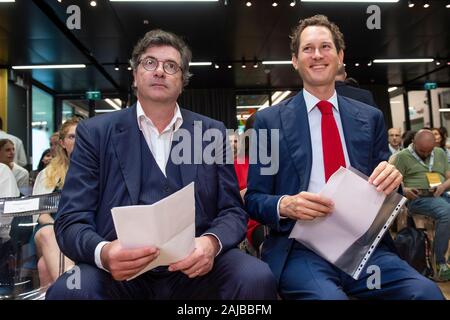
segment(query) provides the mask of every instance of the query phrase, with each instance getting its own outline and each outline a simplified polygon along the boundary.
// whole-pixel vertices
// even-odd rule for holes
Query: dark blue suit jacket
[[[276,175],[260,175],[260,168],[263,167],[259,161],[255,164],[250,164],[248,178],[248,187],[245,197],[245,201],[250,217],[270,226],[271,231],[269,237],[264,243],[262,257],[270,266],[278,281],[294,240],[287,238],[296,221],[289,219],[278,219],[277,204],[282,195],[293,195],[308,189],[312,165],[312,150],[307,110],[302,91],[295,96],[282,102],[278,105],[257,112],[254,126],[256,130],[263,129],[278,129],[280,138],[279,145],[279,169]],[[388,142],[382,112],[375,108],[355,100],[338,95],[339,110],[343,128],[347,150],[351,166],[369,176],[380,162],[389,158]]]
[[[335,81],[335,89],[338,95],[340,95],[360,101],[371,106],[373,106],[377,107],[372,94],[370,91],[363,89],[351,86],[342,81]]]
[[[83,262],[95,265],[94,252],[100,241],[111,241],[117,239],[110,209],[116,206],[137,205],[139,198],[142,174],[141,170],[140,131],[137,123],[136,106],[127,109],[83,121],[78,125],[76,143],[63,190],[55,223],[55,233],[62,252],[76,262]],[[206,233],[213,233],[220,239],[224,251],[237,245],[245,236],[247,215],[243,208],[233,165],[203,164],[180,164],[180,171],[184,187],[195,180],[196,222],[196,236]],[[214,120],[181,108],[183,123],[181,127],[189,131],[193,138],[194,128],[202,133],[211,128],[219,129],[223,133],[224,142],[228,142],[223,123]],[[194,155],[193,148],[194,140],[192,137],[191,155]],[[202,150],[210,143],[202,142]],[[223,152],[230,145],[223,144]]]

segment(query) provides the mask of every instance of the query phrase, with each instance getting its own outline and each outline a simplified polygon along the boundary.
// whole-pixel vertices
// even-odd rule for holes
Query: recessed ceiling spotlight
[[[232,67],[232,65],[230,63],[228,66],[228,69],[231,69]]]
[[[296,5],[296,1],[294,0],[295,1],[291,1],[289,5],[292,7],[294,7]]]
[[[408,6],[409,8],[413,8],[415,6],[415,2],[413,0],[409,0],[408,2]]]
[[[248,7],[252,6],[252,2],[251,1],[247,1],[246,4],[247,8]]]
[[[272,4],[273,7],[277,7],[278,6],[278,2],[277,1],[273,1]]]
[[[215,62],[214,67],[215,69],[219,69],[221,67],[216,63]]]
[[[94,7],[98,4],[97,3],[96,1],[90,1],[90,6]]]
[[[425,0],[423,6],[425,8],[429,8],[430,6],[429,1],[427,0]]]

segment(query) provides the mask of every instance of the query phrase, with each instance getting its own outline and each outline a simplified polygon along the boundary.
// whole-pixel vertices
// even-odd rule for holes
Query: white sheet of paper
[[[311,221],[298,220],[289,237],[294,238],[316,252],[324,258],[333,263],[358,239],[367,231],[372,224],[386,197],[383,193],[376,191],[376,187],[370,184],[364,179],[348,169],[342,167],[332,175],[325,186],[320,193],[325,197],[332,199],[335,204],[334,211],[329,215],[323,218],[317,218]]]
[[[160,255],[143,270],[129,279],[130,280],[149,270],[159,266],[168,265],[183,259],[189,255],[195,248],[195,210],[194,181],[181,190],[151,205],[128,206],[111,208],[112,214],[115,227],[119,241],[124,248],[137,248],[145,246],[155,246],[160,249]]]
[[[6,201],[4,205],[4,213],[7,214],[14,213],[18,213],[37,210],[39,209],[39,198],[34,198],[32,199],[22,200]]]

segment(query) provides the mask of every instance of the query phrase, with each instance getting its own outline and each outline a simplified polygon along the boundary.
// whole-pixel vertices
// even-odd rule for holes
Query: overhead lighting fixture
[[[246,62],[244,57],[243,56],[242,61],[241,68],[245,69],[246,67]]]
[[[390,87],[389,89],[388,87],[388,92],[392,92],[398,89],[398,87]]]
[[[359,67],[359,63],[355,63],[355,67]]]
[[[441,63],[439,61],[436,61],[435,63],[438,67]]]
[[[448,9],[450,9],[450,1],[447,1],[447,3],[445,7]]]
[[[287,60],[281,61],[281,60],[279,61],[262,61],[262,64],[265,65],[275,65],[288,64],[292,64],[292,61],[291,60]]]
[[[62,69],[81,68],[86,68],[86,65],[84,64],[69,64],[65,65],[28,65],[16,66],[12,66],[12,69],[18,70],[37,69]]]
[[[415,2],[413,0],[409,0],[408,2],[408,6],[409,8],[413,8],[415,6]]]
[[[395,3],[400,1],[398,0],[300,0],[303,2],[338,2],[357,3]]]
[[[254,68],[258,68],[258,61],[256,57],[254,59],[253,66]]]
[[[217,2],[220,0],[110,0],[110,2]]]
[[[133,67],[129,66],[128,65],[127,70],[131,71],[133,69],[131,68]]]
[[[450,112],[450,108],[442,108],[438,110],[440,111],[438,112]]]
[[[120,105],[116,104],[116,102],[108,98],[106,99],[105,100],[106,104],[107,103],[116,110],[120,110],[121,109]]]
[[[367,66],[370,66],[368,67],[372,66],[372,61],[369,61],[367,64]]]
[[[15,0],[0,0],[0,3],[8,3],[15,2]]]
[[[90,6],[94,7],[97,6],[97,2],[95,1],[90,1]]]
[[[425,0],[423,6],[425,8],[429,8],[430,6],[429,1]]]
[[[215,62],[214,67],[215,69],[219,69],[221,67],[216,63]]]
[[[246,4],[247,8],[248,7],[252,6],[252,2],[251,1],[247,1]]]
[[[212,64],[212,62],[191,62],[190,61],[189,66],[211,66]]]
[[[105,113],[118,111],[119,110],[113,109],[95,109],[95,113]]]
[[[282,94],[278,96],[278,98],[272,101],[272,105],[278,104],[279,103],[285,99],[290,93],[291,95],[291,91],[288,90],[282,93]]]
[[[228,69],[231,69],[232,67],[232,65],[230,63],[228,66]]]
[[[118,61],[116,60],[114,68],[115,71],[119,71],[120,70]]]
[[[373,60],[373,63],[427,63],[432,62],[435,60],[431,58],[420,58],[418,59],[377,59]]]
[[[278,2],[274,1],[273,0],[272,5],[273,7],[277,7],[278,6]]]
[[[294,7],[296,5],[296,1],[291,1],[290,4],[291,7]]]

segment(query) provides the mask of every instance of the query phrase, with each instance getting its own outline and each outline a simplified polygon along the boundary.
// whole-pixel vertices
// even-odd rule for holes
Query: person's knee
[[[263,290],[267,292],[272,292],[276,295],[276,281],[274,276],[268,265],[262,261],[256,259],[252,259],[246,266],[236,269],[232,274],[235,282],[240,283],[244,287],[251,289],[259,288],[259,290]]]
[[[106,279],[110,276],[103,271],[93,266],[85,264],[79,264],[81,265],[76,265],[71,269],[60,276],[47,291],[46,295],[46,299],[51,300],[72,299],[76,300],[91,299],[107,299],[109,290],[107,284],[110,279]]]
[[[52,242],[55,237],[54,231],[52,230],[54,229],[49,226],[47,226],[42,228],[37,232],[35,236],[35,240],[38,246],[42,248],[43,247],[47,246]]]
[[[415,281],[414,288],[413,290],[410,290],[411,294],[411,300],[443,300],[444,298],[437,284],[429,279],[423,277]]]

